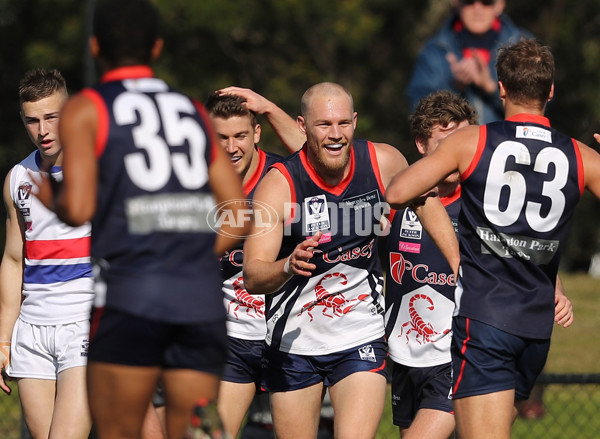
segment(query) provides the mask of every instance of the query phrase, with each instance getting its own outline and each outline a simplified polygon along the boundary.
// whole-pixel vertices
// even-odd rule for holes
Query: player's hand
[[[316,265],[308,261],[314,256],[314,248],[319,245],[319,241],[323,234],[320,230],[315,235],[298,244],[285,263],[284,270],[287,274],[298,275],[308,277],[312,276],[312,270],[316,270]]]
[[[574,319],[573,309],[571,301],[564,295],[557,294],[555,297],[555,322],[559,325],[565,327],[569,327],[572,323]]]
[[[594,133],[593,136],[594,138],[597,142],[598,143],[600,144],[600,134],[598,133]]]
[[[249,110],[254,112],[258,114],[264,114],[268,112],[271,105],[273,104],[268,100],[262,96],[250,89],[231,86],[216,91],[219,94],[232,95],[236,95],[242,97],[245,101],[245,105]]]
[[[8,366],[10,361],[10,350],[11,342],[7,341],[2,341],[0,344],[0,365],[1,365],[0,369],[2,373],[0,375],[0,387],[6,394],[11,394],[11,389],[6,383],[7,376],[4,374],[5,370]]]

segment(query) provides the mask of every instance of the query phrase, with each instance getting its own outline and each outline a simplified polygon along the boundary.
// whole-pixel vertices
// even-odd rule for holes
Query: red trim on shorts
[[[355,159],[354,148],[351,146],[350,155],[350,170],[340,183],[334,186],[327,183],[320,177],[308,160],[306,146],[301,149],[299,154],[302,163],[306,171],[313,182],[322,189],[336,196],[340,196],[349,184],[353,177],[355,169]]]
[[[295,187],[293,181],[289,172],[285,166],[281,163],[276,163],[272,165],[271,164],[270,168],[274,168],[278,170],[286,179],[288,183],[290,189],[290,193],[291,199],[290,198],[291,206],[290,217],[286,220],[284,224],[287,225],[291,224],[296,214],[296,208],[295,210],[296,202],[296,196]]]
[[[479,138],[477,147],[476,152],[470,164],[463,174],[461,174],[461,179],[464,181],[470,176],[477,166],[482,155],[484,150],[487,138],[487,129],[486,125],[479,126]]]
[[[109,114],[104,100],[100,94],[95,90],[90,88],[87,88],[81,91],[81,95],[82,95],[90,99],[96,110],[97,118],[97,122],[95,144],[94,152],[96,158],[101,157],[106,146],[109,132]]]
[[[264,169],[266,162],[266,153],[259,148],[255,148],[258,155],[259,159],[258,165],[250,179],[244,185],[243,189],[246,196],[255,188],[259,181],[262,173]]]
[[[584,176],[584,169],[580,149],[576,140],[572,139],[573,144],[577,162],[578,177],[578,181],[579,185],[580,195],[583,195],[585,189]]]
[[[368,372],[372,372],[376,373],[382,371],[386,366],[386,362],[385,358],[381,366],[380,367],[369,370]]]
[[[466,359],[464,355],[467,349],[467,344],[470,339],[469,331],[470,323],[470,319],[465,317],[466,329],[466,337],[464,341],[461,349],[461,353],[463,356],[463,359],[461,364],[460,371],[453,389],[453,394],[455,394],[458,389],[463,376],[465,365],[466,367]]]

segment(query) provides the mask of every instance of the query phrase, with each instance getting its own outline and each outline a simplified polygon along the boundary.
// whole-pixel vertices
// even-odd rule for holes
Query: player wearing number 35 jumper
[[[243,198],[240,179],[215,139],[201,104],[178,92],[154,76],[149,64],[160,55],[162,41],[158,33],[158,13],[148,0],[99,0],[96,6],[90,49],[102,67],[103,73],[99,86],[85,90],[66,103],[61,120],[60,131],[64,147],[64,183],[55,200],[56,213],[66,222],[75,225],[92,219],[92,256],[96,264],[96,308],[92,316],[88,377],[91,411],[99,438],[139,437],[143,419],[158,380],[162,378],[166,395],[167,437],[182,437],[196,402],[201,398],[215,399],[226,352],[225,314],[217,256],[238,242],[244,230],[231,223],[217,237],[206,219],[216,204]],[[50,185],[41,186],[39,197],[50,205]],[[229,203],[233,217],[237,217],[237,203]]]
[[[515,402],[526,399],[547,358],[554,316],[555,284],[562,246],[573,211],[585,187],[600,198],[600,155],[588,146],[553,129],[544,114],[546,104],[553,96],[554,61],[550,50],[534,40],[524,40],[499,51],[497,67],[500,93],[505,109],[505,120],[481,126],[466,127],[448,136],[434,152],[396,176],[388,189],[387,199],[396,208],[428,190],[451,173],[459,170],[461,179],[462,205],[459,221],[461,260],[456,292],[456,309],[452,329],[453,399],[458,430],[462,439],[486,437],[509,438]]]

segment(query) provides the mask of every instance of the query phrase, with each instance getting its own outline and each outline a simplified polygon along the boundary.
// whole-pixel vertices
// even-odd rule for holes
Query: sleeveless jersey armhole
[[[94,152],[96,158],[101,157],[106,146],[109,132],[109,114],[104,100],[96,90],[89,88],[87,88],[81,91],[81,94],[89,99],[95,107],[97,116],[97,127]]]
[[[243,189],[246,196],[248,196],[255,188],[259,182],[263,173],[266,163],[266,153],[258,147],[255,152],[258,154],[259,160],[258,164],[253,174],[250,178],[244,185]]]
[[[284,177],[287,181],[290,189],[290,198],[291,206],[290,217],[285,221],[284,225],[288,225],[292,224],[296,214],[296,193],[294,184],[292,178],[287,169],[282,163],[276,163],[269,167],[269,169],[273,168],[279,171]]]
[[[477,166],[481,157],[486,144],[487,136],[487,125],[483,125],[479,127],[479,137],[476,151],[474,156],[471,162],[465,171],[461,175],[461,180],[464,181],[471,175]]]
[[[382,180],[379,165],[376,154],[375,147],[371,141],[367,141],[369,155],[371,160],[372,167],[380,189],[383,195],[385,195],[385,187]]]
[[[580,195],[583,195],[585,188],[584,170],[583,163],[579,146],[576,140],[572,138],[572,141],[577,162],[577,170],[578,180]]]

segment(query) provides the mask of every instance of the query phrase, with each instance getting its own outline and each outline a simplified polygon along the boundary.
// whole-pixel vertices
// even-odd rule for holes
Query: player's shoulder
[[[383,181],[386,186],[394,175],[407,167],[408,163],[405,157],[398,149],[391,145],[386,143],[372,142],[381,176]]]

